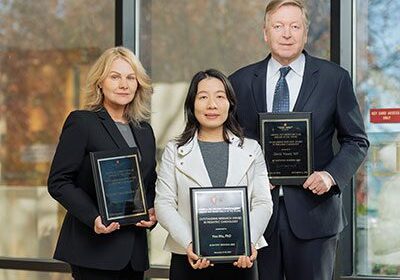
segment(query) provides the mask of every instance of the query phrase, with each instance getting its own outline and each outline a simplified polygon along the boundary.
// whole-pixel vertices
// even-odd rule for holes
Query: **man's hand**
[[[311,190],[314,194],[321,195],[329,191],[331,187],[332,187],[334,183],[330,175],[325,171],[315,171],[309,176],[303,185],[304,188],[307,189]]]
[[[120,229],[120,224],[116,222],[113,222],[109,225],[107,227],[103,224],[100,216],[97,216],[94,222],[94,229],[95,233],[100,234],[107,234],[119,229]]]
[[[210,261],[205,258],[201,259],[196,255],[193,251],[192,243],[190,243],[187,248],[186,251],[188,259],[188,261],[194,270],[195,269],[200,269],[207,268],[208,266],[212,266],[214,265],[210,263]]]
[[[157,220],[154,208],[150,208],[148,211],[149,215],[149,221],[147,221],[141,220],[140,222],[136,223],[136,226],[141,227],[149,228],[153,226],[157,221]]]

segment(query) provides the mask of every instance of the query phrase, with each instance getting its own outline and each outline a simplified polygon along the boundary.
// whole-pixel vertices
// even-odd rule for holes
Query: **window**
[[[399,93],[400,83],[400,36],[397,30],[399,21],[395,11],[400,8],[400,2],[387,0],[383,1],[366,1],[358,0],[356,6],[356,66],[355,84],[358,97],[364,116],[368,135],[371,144],[367,160],[357,174],[355,195],[356,207],[355,233],[356,237],[356,266],[355,271],[357,275],[365,275],[400,276],[400,211],[398,205],[400,198],[400,97]]]
[[[83,98],[80,93],[89,67],[102,51],[114,45],[115,2],[106,0],[63,0],[51,1],[47,0],[31,1],[13,0],[15,1],[1,1],[0,6],[0,183],[0,222],[4,227],[0,236],[0,257],[31,258],[52,258],[55,245],[64,213],[63,208],[48,195],[46,185],[49,168],[62,125],[67,114],[72,110],[79,107]],[[25,272],[0,270],[0,279],[20,279]],[[37,273],[28,279],[42,279]]]

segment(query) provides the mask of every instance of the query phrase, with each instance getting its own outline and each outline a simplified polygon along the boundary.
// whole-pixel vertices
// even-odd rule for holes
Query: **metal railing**
[[[67,273],[71,273],[70,267],[67,263],[51,259],[22,258],[14,258],[0,257],[0,269],[24,270],[31,271],[52,272]],[[169,275],[169,267],[165,266],[158,265],[150,266],[150,269],[145,272],[145,278],[163,278],[168,279]]]

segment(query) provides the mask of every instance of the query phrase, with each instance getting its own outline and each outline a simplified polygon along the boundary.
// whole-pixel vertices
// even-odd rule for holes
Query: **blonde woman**
[[[51,168],[48,180],[48,191],[67,211],[58,241],[54,258],[70,263],[74,279],[143,279],[144,271],[149,268],[146,229],[152,227],[156,222],[153,208],[156,175],[155,168],[155,142],[152,129],[147,122],[150,114],[150,100],[152,92],[151,82],[139,60],[131,51],[123,47],[115,47],[105,51],[90,69],[87,80],[87,95],[86,110],[78,110],[70,113],[65,122]],[[110,150],[137,146],[141,155],[141,165],[150,216],[149,221],[142,221],[134,225],[121,227],[118,223],[114,222],[107,226],[103,224],[99,214],[89,156],[90,152]]]

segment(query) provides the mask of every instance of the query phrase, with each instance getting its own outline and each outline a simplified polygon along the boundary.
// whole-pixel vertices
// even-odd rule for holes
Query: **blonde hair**
[[[132,122],[136,125],[143,121],[149,121],[151,113],[151,96],[153,91],[150,78],[139,60],[132,51],[124,47],[119,46],[108,49],[99,57],[89,71],[87,79],[85,92],[87,97],[85,105],[85,109],[92,111],[98,111],[103,107],[104,97],[100,85],[105,79],[109,73],[112,64],[115,59],[121,58],[128,62],[134,71],[138,83],[138,87],[133,100],[126,107],[124,114],[128,121]]]
[[[303,0],[272,0],[270,1],[269,1],[266,7],[264,17],[264,25],[265,27],[268,19],[269,21],[268,16],[276,11],[281,7],[286,5],[290,5],[298,7],[301,11],[303,15],[303,19],[306,31],[307,29],[308,31],[309,24],[308,11]]]

